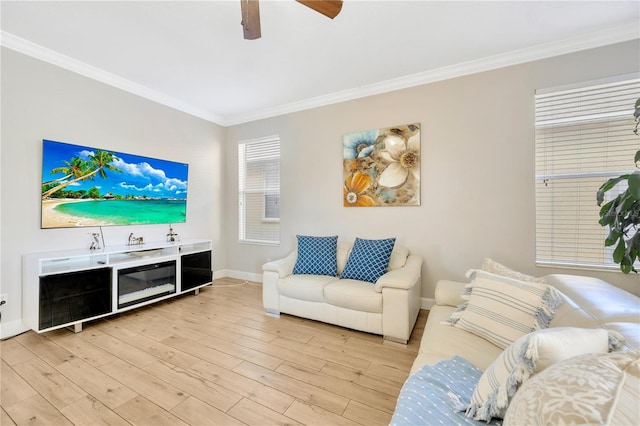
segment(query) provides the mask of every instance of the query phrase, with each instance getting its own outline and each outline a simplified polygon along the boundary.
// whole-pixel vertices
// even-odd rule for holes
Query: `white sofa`
[[[297,258],[297,251],[282,259],[263,264],[263,306],[268,313],[277,315],[284,313],[337,325],[361,331],[382,335],[386,339],[403,343],[408,342],[421,306],[421,274],[422,258],[409,252],[408,248],[396,244],[393,248],[386,273],[379,278],[375,284],[363,281],[350,279],[340,279],[339,275],[344,270],[353,242],[337,241],[337,266],[338,276],[297,274],[292,274]]]
[[[543,279],[560,292],[562,301],[549,324],[549,328],[560,327],[574,327],[591,329],[602,328],[620,333],[626,341],[624,351],[635,359],[635,376],[630,389],[634,394],[630,394],[619,385],[613,385],[612,390],[618,388],[621,393],[620,398],[614,398],[616,407],[609,409],[621,411],[630,407],[619,407],[631,401],[632,406],[630,424],[640,424],[640,413],[637,409],[640,360],[636,351],[640,348],[640,298],[599,279],[589,277],[570,275],[547,275]],[[485,372],[504,350],[485,339],[462,329],[446,323],[459,305],[465,302],[462,296],[467,283],[442,280],[437,283],[435,294],[435,305],[431,308],[421,341],[418,354],[413,364],[408,382],[415,376],[419,375],[423,366],[427,365],[432,366],[440,361],[449,360],[455,356],[462,357],[478,369]],[[570,409],[560,413],[545,413],[551,416],[562,416],[571,415]],[[531,419],[520,418],[516,418],[516,424],[530,424]],[[394,424],[407,424],[398,416],[394,416]],[[584,376],[583,385],[590,385],[589,376]],[[552,423],[567,421],[562,417],[557,417]],[[553,391],[557,394],[563,392],[554,386]],[[403,397],[404,387],[398,401]],[[544,400],[543,396],[533,399]],[[398,407],[396,412],[404,408]]]

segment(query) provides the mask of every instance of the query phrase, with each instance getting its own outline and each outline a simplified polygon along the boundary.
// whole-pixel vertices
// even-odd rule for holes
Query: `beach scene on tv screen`
[[[42,228],[52,228],[146,224],[169,224],[186,222],[188,164],[55,141],[43,140],[42,182]]]

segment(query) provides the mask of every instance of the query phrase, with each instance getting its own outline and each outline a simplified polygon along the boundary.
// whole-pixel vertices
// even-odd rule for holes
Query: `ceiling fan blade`
[[[340,12],[342,8],[343,0],[295,0],[298,2],[332,19],[336,17]]]
[[[257,39],[261,37],[261,31],[259,7],[259,0],[241,0],[241,5],[242,19],[241,23],[243,27],[244,39],[251,40]]]

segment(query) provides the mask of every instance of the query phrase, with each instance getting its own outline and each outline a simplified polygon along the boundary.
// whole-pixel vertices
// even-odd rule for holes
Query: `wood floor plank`
[[[126,386],[133,391],[148,398],[151,402],[167,410],[171,409],[188,398],[188,394],[167,382],[121,360],[119,360],[100,367],[100,370]]]
[[[81,426],[120,425],[129,425],[129,423],[113,411],[96,399],[91,396],[87,396],[61,409],[61,411],[74,425]]]
[[[144,335],[132,331],[126,327],[124,327],[106,321],[97,326],[99,330],[117,339],[121,340],[138,349],[154,356],[155,358],[163,360],[180,367],[187,368],[198,363],[200,359],[159,342]]]
[[[226,368],[231,369],[241,363],[242,359],[236,357],[220,351],[214,348],[209,347],[185,338],[177,336],[171,336],[161,341],[162,343],[180,350],[201,359]]]
[[[187,424],[173,414],[141,396],[139,396],[116,409],[117,414],[132,424],[142,426],[186,426]]]
[[[0,425],[7,426],[14,426],[16,425],[12,418],[9,415],[4,409],[5,408],[1,408],[0,411]]]
[[[9,365],[11,365],[31,359],[37,356],[20,343],[19,343],[18,339],[14,338],[9,340],[0,341],[0,358],[4,361]]]
[[[38,394],[38,392],[24,379],[18,374],[3,360],[0,365],[0,375],[1,379],[0,384],[0,400],[3,407],[7,407]]]
[[[248,362],[244,362],[232,370],[264,384],[280,390],[291,395],[295,395],[297,399],[313,403],[329,411],[339,414],[343,412],[349,400],[342,396],[285,375]]]
[[[105,350],[114,355],[119,359],[124,360],[136,366],[141,366],[157,361],[156,357],[125,342],[125,341],[100,331],[98,327],[91,327],[91,328],[79,334],[79,337]]]
[[[278,317],[268,315],[263,311],[261,286],[234,279],[222,278],[196,296],[188,295],[85,323],[82,332],[76,333],[63,329],[41,334],[31,332],[0,342],[0,383],[0,424],[90,425],[109,424],[157,425],[206,424],[240,425],[357,424],[369,426],[388,425],[398,392],[407,378],[421,339],[428,312],[420,311],[414,331],[407,345],[384,341],[380,336],[284,314]]]
[[[208,337],[200,340],[200,343],[211,348],[215,348],[215,349],[237,358],[248,361],[272,370],[276,369],[280,365],[282,364],[283,360],[245,346],[208,336]]]
[[[16,364],[12,368],[41,395],[54,406],[58,409],[60,409],[86,396],[88,393],[76,385],[74,383],[41,359],[31,359],[22,363]]]
[[[308,343],[314,335],[310,332],[302,331],[299,328],[275,318],[271,321],[258,321],[247,319],[242,319],[237,323],[248,327],[267,332],[274,335],[303,343]]]
[[[255,380],[246,377],[236,372],[230,371],[205,361],[203,361],[190,369],[205,379],[218,384],[260,404],[264,405],[282,414],[296,398],[277,389],[265,385]]]
[[[320,357],[332,362],[358,369],[367,369],[372,362],[366,358],[352,356],[339,346],[335,345],[316,345],[304,344],[286,339],[278,338],[271,343],[275,345],[307,355]]]
[[[99,347],[92,344],[88,344],[74,333],[65,329],[57,330],[47,334],[47,337],[53,342],[73,354],[78,358],[94,366],[98,366],[103,365],[118,359],[117,356]]]
[[[238,402],[241,398],[239,394],[218,384],[207,380],[200,375],[193,371],[174,366],[163,361],[158,361],[144,367],[145,371],[157,378],[159,378],[181,390],[186,394],[193,396],[223,411],[226,411]]]
[[[330,425],[359,426],[359,424],[354,422],[351,420],[321,408],[312,404],[299,401],[295,401],[285,414],[290,417],[306,425],[315,425],[319,426]]]
[[[240,426],[245,424],[235,418],[216,408],[191,396],[186,400],[171,410],[171,413],[190,425],[215,425]]]
[[[48,426],[54,425],[59,426],[73,425],[62,413],[41,395],[38,394],[8,407],[4,407],[7,413],[15,424],[19,425]]]
[[[267,354],[279,359],[298,363],[305,366],[313,369],[320,370],[326,365],[327,361],[321,358],[306,353],[302,353],[290,349],[272,345],[272,344],[254,340],[253,338],[245,337],[236,341],[235,343]]]
[[[46,335],[33,333],[25,333],[14,338],[24,346],[29,348],[30,351],[49,364],[49,365],[56,366],[69,361],[75,358],[75,355],[51,341],[50,341]]]
[[[136,393],[101,371],[80,359],[75,359],[73,361],[59,365],[56,369],[64,375],[68,379],[95,398],[99,399],[101,403],[112,409],[117,407],[136,397]]]
[[[244,424],[255,426],[273,425],[274,426],[290,426],[301,425],[298,423],[291,418],[276,412],[262,405],[247,399],[243,399],[227,413],[240,421]]]
[[[189,312],[187,308],[177,311],[172,305],[166,305],[162,307],[167,318],[181,323],[193,329],[209,335],[215,337],[232,342],[242,337],[247,336],[260,340],[269,342],[278,336],[252,327],[248,327],[235,321],[229,321],[229,316],[212,315],[208,312],[197,313]]]
[[[369,373],[377,375],[382,376],[389,380],[393,380],[401,384],[405,382],[409,375],[408,371],[403,370],[405,369],[400,370],[396,368],[381,364],[372,362],[370,366],[365,370]]]
[[[377,390],[393,397],[396,399],[403,383],[389,379],[384,376],[378,375],[368,371],[354,369],[341,365],[329,362],[322,368],[321,372],[326,375],[332,377],[346,380],[368,388]]]
[[[165,306],[166,319],[167,318],[179,323],[183,326],[200,332],[206,335],[217,337],[231,342],[243,336],[242,335],[225,327],[215,326],[216,320],[209,317],[209,315],[197,313],[189,312],[186,307],[181,311],[172,310],[172,306]],[[193,339],[191,340],[199,340],[199,338]]]
[[[300,381],[342,396],[350,400],[355,400],[364,403],[372,403],[369,401],[375,401],[376,407],[382,410],[392,413],[395,407],[396,402],[396,398],[390,395],[384,393],[376,389],[371,389],[347,380],[326,375],[318,371],[307,369],[297,364],[285,362],[275,371]]]
[[[349,404],[343,414],[344,417],[363,425],[371,425],[375,424],[388,425],[390,422],[392,417],[392,413],[386,412],[353,400],[349,402]]]

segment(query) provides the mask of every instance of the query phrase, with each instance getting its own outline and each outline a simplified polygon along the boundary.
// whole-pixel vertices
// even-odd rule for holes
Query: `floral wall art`
[[[343,136],[343,202],[345,207],[402,206],[420,206],[420,123],[410,124],[347,134]]]

